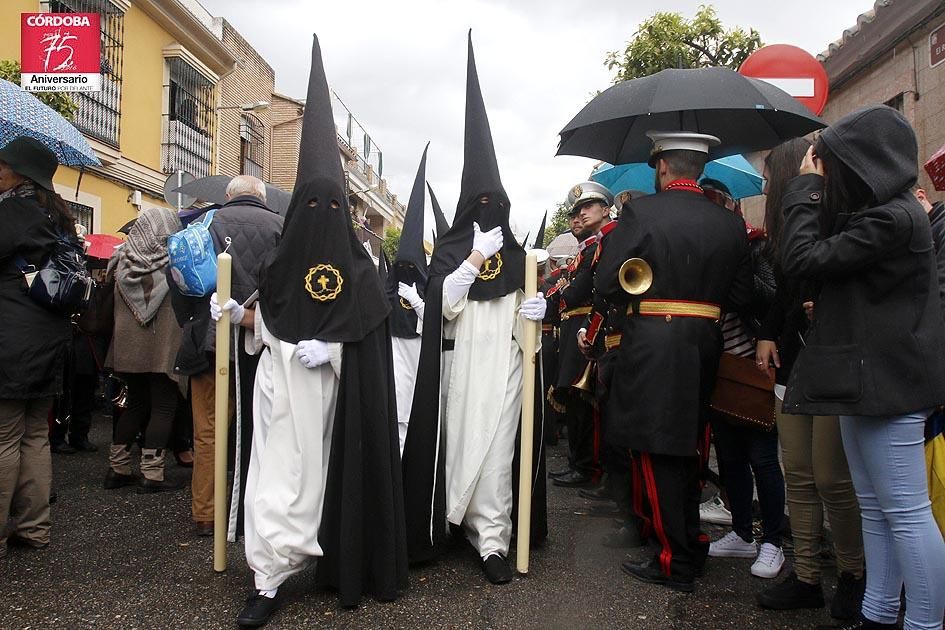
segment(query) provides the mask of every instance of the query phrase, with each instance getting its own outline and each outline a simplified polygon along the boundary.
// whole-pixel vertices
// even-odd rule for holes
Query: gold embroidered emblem
[[[583,192],[583,188],[579,185],[575,185],[571,190],[572,197],[576,200],[580,198]]]
[[[409,304],[411,303],[407,302],[405,298],[401,297],[400,297],[399,301],[401,306],[406,310],[413,310],[413,307]]]
[[[344,281],[340,272],[330,264],[319,264],[314,267],[310,268],[305,277],[305,289],[315,301],[324,302],[334,300],[341,292]]]
[[[494,257],[486,260],[480,273],[478,278],[484,281],[489,281],[494,279],[500,275],[503,265],[501,253],[497,252]]]

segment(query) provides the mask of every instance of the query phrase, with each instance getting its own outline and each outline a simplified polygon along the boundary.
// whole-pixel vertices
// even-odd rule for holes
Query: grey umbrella
[[[227,202],[226,189],[232,178],[231,176],[215,175],[197,179],[177,188],[172,192],[178,192],[212,203],[222,205]],[[284,216],[291,199],[292,195],[271,184],[266,183],[267,206],[279,214]]]
[[[780,89],[763,81],[743,76],[727,68],[716,67],[699,69],[668,69],[649,76],[622,82],[610,87],[590,101],[561,131],[558,155],[579,155],[603,160],[615,165],[647,161],[652,144],[645,134],[649,130],[698,132],[717,136],[722,143],[710,151],[710,159],[771,148],[787,140],[805,135],[827,125],[798,101]]]

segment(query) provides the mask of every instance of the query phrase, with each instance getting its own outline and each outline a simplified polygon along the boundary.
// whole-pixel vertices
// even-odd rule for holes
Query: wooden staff
[[[214,571],[223,573],[226,569],[227,500],[226,502],[229,380],[230,336],[230,318],[228,312],[224,310],[216,325],[215,401],[214,453]],[[217,300],[221,308],[230,299],[232,258],[225,252],[217,255]]]
[[[526,319],[523,324],[524,330],[523,351],[523,381],[520,441],[517,548],[516,559],[516,567],[519,574],[527,575],[529,559],[533,461],[533,442],[535,399],[536,350],[539,331],[539,322]],[[528,253],[525,262],[525,299],[535,297],[537,291],[537,258],[535,253]]]

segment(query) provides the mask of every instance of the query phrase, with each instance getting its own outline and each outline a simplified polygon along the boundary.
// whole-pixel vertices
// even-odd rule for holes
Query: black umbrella
[[[215,175],[194,180],[177,188],[173,192],[179,192],[207,202],[222,205],[227,202],[226,189],[233,177],[224,175]],[[271,209],[279,214],[284,216],[291,199],[290,194],[271,184],[266,183],[266,205]]]
[[[117,232],[123,233],[127,235],[137,220],[137,217],[132,219],[119,228]]]
[[[768,149],[790,139],[802,136],[827,125],[798,101],[780,89],[763,81],[743,76],[727,68],[716,67],[699,69],[668,69],[649,76],[618,83],[595,97],[562,129],[557,154],[585,156],[617,164],[647,161],[652,144],[645,134],[649,130],[698,132],[718,136],[722,144],[709,150],[710,159]]]

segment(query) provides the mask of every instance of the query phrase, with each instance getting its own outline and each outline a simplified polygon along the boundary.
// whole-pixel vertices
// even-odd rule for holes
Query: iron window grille
[[[262,122],[252,115],[245,114],[241,116],[240,129],[240,153],[241,173],[263,179],[263,158],[264,136]]]
[[[167,106],[163,128],[162,147],[162,167],[164,172],[169,173],[181,170],[191,173],[198,178],[210,175],[214,118],[214,84],[182,59],[177,57],[167,59],[169,81],[165,88],[165,95]]]
[[[77,223],[81,225],[86,229],[87,233],[93,233],[93,219],[94,209],[93,207],[77,203],[72,201],[64,200],[72,212],[75,218]]]
[[[74,122],[75,126],[84,133],[115,148],[119,148],[122,73],[123,61],[123,35],[124,13],[108,0],[50,0],[47,5],[51,13],[96,13],[100,14],[102,92],[73,92],[72,97],[78,106]]]

